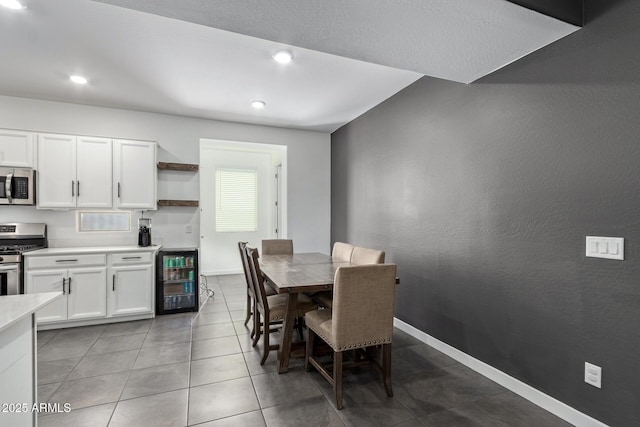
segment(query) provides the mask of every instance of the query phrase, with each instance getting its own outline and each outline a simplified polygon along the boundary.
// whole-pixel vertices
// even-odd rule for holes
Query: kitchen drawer
[[[113,265],[144,264],[148,264],[152,262],[152,252],[131,252],[129,253],[124,253],[110,254],[110,264]]]
[[[26,264],[26,269],[41,268],[68,268],[80,266],[87,266],[106,265],[106,254],[89,254],[85,255],[63,255],[34,257],[28,257]]]

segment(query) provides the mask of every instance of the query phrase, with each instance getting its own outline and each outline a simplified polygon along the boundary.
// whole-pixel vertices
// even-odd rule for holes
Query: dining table
[[[352,265],[348,262],[340,261],[334,261],[332,257],[321,253],[295,253],[291,255],[261,255],[260,260],[260,265],[263,277],[272,288],[279,294],[287,294],[287,307],[282,326],[281,340],[278,352],[278,373],[287,373],[291,353],[293,332],[295,320],[295,309],[300,293],[311,293],[321,291],[332,290],[335,273],[338,267]]]

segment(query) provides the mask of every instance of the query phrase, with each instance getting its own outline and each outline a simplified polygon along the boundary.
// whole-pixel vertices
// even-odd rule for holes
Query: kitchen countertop
[[[18,295],[0,296],[0,332],[1,332],[53,301],[62,295],[62,292],[47,292],[45,293],[26,294]]]
[[[84,247],[70,247],[46,248],[23,253],[23,257],[32,256],[38,256],[68,254],[83,254],[106,253],[133,252],[154,252],[160,249],[163,246],[153,245],[148,247],[132,246],[106,246]]]

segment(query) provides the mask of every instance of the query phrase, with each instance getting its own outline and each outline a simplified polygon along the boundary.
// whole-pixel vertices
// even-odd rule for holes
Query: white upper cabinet
[[[156,195],[156,158],[157,146],[155,142],[144,141],[114,140],[106,138],[53,134],[38,134],[37,140],[38,176],[38,207],[48,209],[64,209],[83,208],[156,210]],[[2,134],[0,130],[0,149],[2,149]]]
[[[112,142],[110,139],[86,137],[77,137],[76,186],[76,193],[77,207],[86,208],[112,208]]]
[[[38,139],[38,208],[112,208],[112,144],[111,139],[52,134],[39,134]]]
[[[114,152],[114,207],[122,209],[131,209],[156,210],[156,183],[157,179],[156,168],[156,143],[144,141],[113,140]]]
[[[75,195],[76,177],[76,137],[68,135],[48,134],[39,134],[38,139],[38,181],[37,188],[38,194],[37,201],[38,207],[55,208],[75,208],[76,199]]]
[[[31,168],[35,166],[34,157],[34,134],[30,132],[7,130],[0,130],[0,166],[25,167]]]

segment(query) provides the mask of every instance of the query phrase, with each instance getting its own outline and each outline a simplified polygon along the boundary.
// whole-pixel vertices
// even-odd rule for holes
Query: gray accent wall
[[[387,261],[398,263],[397,318],[611,426],[636,426],[640,417],[640,1],[589,1],[585,2],[585,28],[474,83],[466,85],[425,77],[332,134],[332,239],[387,250]],[[584,257],[586,235],[625,237],[625,261],[619,261]],[[584,383],[584,361],[602,366],[602,390]]]

